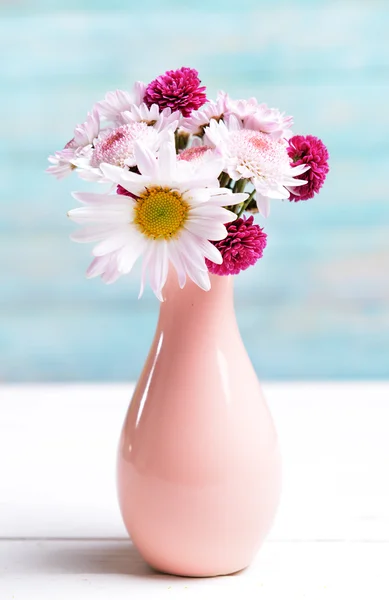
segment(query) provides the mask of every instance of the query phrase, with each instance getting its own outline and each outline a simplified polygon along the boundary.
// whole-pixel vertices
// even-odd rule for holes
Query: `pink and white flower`
[[[53,155],[49,156],[48,160],[51,164],[46,171],[54,176],[59,180],[69,175],[74,170],[82,166],[84,162],[88,163],[92,150],[93,145],[100,132],[100,120],[98,112],[94,109],[91,114],[89,112],[85,122],[76,126],[73,137],[65,146],[63,150],[58,151]]]
[[[275,108],[270,108],[264,103],[259,104],[255,97],[247,100],[232,100],[227,96],[225,114],[227,118],[233,115],[240,119],[245,128],[270,134],[272,138],[276,140],[281,139],[289,139],[293,134],[291,130],[293,123],[293,116],[287,116]]]
[[[161,145],[158,153],[153,153],[139,142],[135,142],[135,156],[140,175],[109,164],[100,165],[105,177],[128,191],[132,195],[77,193],[73,196],[85,206],[70,211],[69,215],[74,221],[88,225],[71,236],[78,242],[100,241],[93,251],[95,258],[88,270],[88,277],[99,275],[109,284],[122,274],[129,273],[138,258],[143,257],[141,291],[142,295],[146,276],[149,277],[151,287],[158,298],[163,301],[162,291],[166,281],[170,261],[176,270],[180,286],[184,287],[187,276],[205,291],[211,289],[205,258],[220,264],[222,260],[221,254],[211,242],[223,239],[227,234],[225,224],[236,219],[236,214],[222,207],[241,203],[248,194],[232,194],[231,190],[219,187],[218,178],[222,165],[219,157],[198,166],[177,158],[173,136]]]
[[[222,153],[225,163],[224,169],[233,180],[246,179],[252,183],[256,191],[256,199],[259,210],[266,217],[269,213],[269,198],[275,198],[282,199],[289,198],[290,193],[289,188],[307,184],[296,178],[308,169],[307,165],[291,166],[286,144],[282,140],[276,141],[268,134],[255,130],[245,129],[243,124],[235,115],[231,115],[225,122],[219,122],[213,121],[205,131],[204,142],[214,146]]]
[[[150,108],[144,103],[142,103],[138,106],[134,104],[127,110],[121,113],[118,119],[122,124],[145,123],[150,126],[154,127],[158,131],[160,131],[168,129],[174,132],[177,128],[180,119],[180,115],[179,111],[172,112],[171,108],[166,108],[161,111],[155,103]]]
[[[136,165],[134,146],[136,141],[141,142],[152,150],[156,150],[158,148],[160,137],[157,130],[142,122],[133,122],[133,123],[120,126],[114,129],[101,139],[97,141],[92,153],[90,163],[91,167],[99,167],[101,163],[107,163],[123,167],[131,167]]]
[[[95,108],[103,119],[118,124],[122,124],[120,117],[121,113],[131,109],[132,105],[139,105],[142,103],[146,87],[144,83],[139,81],[135,83],[132,93],[127,91],[119,90],[111,91],[106,93],[104,100],[96,103]]]
[[[178,123],[178,114],[171,113],[170,109],[166,109],[160,114],[157,105],[149,109],[142,103],[139,108],[132,104],[129,111],[122,112],[119,119],[123,124],[111,130],[105,130],[95,142],[93,150],[88,158],[78,161],[78,165],[84,169],[79,173],[82,178],[93,181],[106,182],[106,179],[100,169],[100,163],[107,163],[126,168],[135,167],[136,163],[134,151],[134,145],[137,140],[152,151],[157,151],[160,145],[170,132],[174,132]]]
[[[228,95],[223,92],[219,92],[217,97],[216,102],[212,101],[207,102],[201,109],[193,112],[189,117],[182,120],[181,125],[183,130],[194,135],[202,135],[205,127],[207,127],[212,119],[218,121],[223,118],[223,116],[227,109]]]
[[[178,156],[178,160],[190,162],[198,166],[207,162],[212,159],[221,157],[221,153],[215,148],[210,146],[204,145],[193,145],[193,146],[182,151]]]

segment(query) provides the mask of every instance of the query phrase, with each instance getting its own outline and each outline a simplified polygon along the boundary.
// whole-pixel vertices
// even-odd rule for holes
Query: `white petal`
[[[311,168],[310,165],[302,164],[300,165],[294,166],[290,169],[292,173],[293,176],[296,176],[306,172],[307,171]]]
[[[158,171],[157,164],[157,160],[154,154],[150,149],[138,142],[135,142],[134,145],[135,163],[138,167],[139,171],[146,174],[151,177],[156,177]]]
[[[218,194],[212,194],[208,202],[210,204],[217,206],[231,206],[239,204],[247,200],[249,194],[245,193],[229,193],[225,192]],[[222,192],[225,188],[220,188]]]
[[[99,225],[89,225],[82,228],[74,232],[70,235],[70,239],[76,242],[82,243],[95,242],[104,239],[113,233],[122,230],[116,225],[108,225],[103,224]]]
[[[151,287],[158,299],[163,302],[162,290],[166,282],[169,264],[168,257],[167,244],[166,240],[161,240],[153,242],[153,251],[149,260],[148,269]]]
[[[227,234],[227,231],[223,224],[214,221],[210,219],[192,218],[194,219],[188,218],[184,226],[186,230],[187,229],[196,235],[207,239],[213,241],[217,241],[225,238]]]
[[[302,180],[288,177],[283,180],[283,184],[285,185],[296,186],[306,185],[308,182],[307,180]]]
[[[123,195],[117,195],[119,194],[112,195],[101,193],[77,192],[72,192],[72,196],[81,203],[86,205],[93,206],[97,206],[114,204],[116,205],[121,204],[130,205],[131,201],[130,197]]]
[[[186,271],[188,275],[192,280],[195,283],[202,289],[205,291],[209,291],[211,287],[208,271],[206,270],[202,270],[194,265],[188,260],[186,256],[182,257],[185,267]]]
[[[170,179],[174,180],[176,176],[176,170],[177,158],[175,148],[175,144],[173,136],[171,135],[168,140],[162,143],[158,155],[158,171],[160,176],[164,179]]]
[[[86,273],[86,278],[92,278],[102,274],[105,270],[110,261],[110,255],[105,255],[107,256],[98,257],[93,260],[89,266]]]
[[[270,203],[269,198],[262,195],[257,192],[255,196],[256,201],[259,212],[266,218],[269,216],[270,212]]]
[[[122,249],[118,251],[117,261],[118,265],[118,269],[123,273],[129,273],[133,267],[136,261],[144,251],[147,245],[147,239],[133,228],[131,232],[131,239]]]
[[[105,224],[112,223],[128,223],[130,214],[128,206],[120,206],[98,207],[82,207],[70,210],[68,213],[69,218],[76,222],[82,223],[86,222],[105,223]]]
[[[150,177],[137,174],[122,168],[106,163],[101,163],[100,168],[106,178],[114,182],[123,186],[128,191],[138,196],[139,190],[143,189],[146,184],[150,182]]]
[[[103,281],[107,284],[111,284],[115,282],[121,275],[121,274],[117,268],[116,258],[116,254],[112,254],[111,256],[110,254],[110,260],[108,265],[101,277]]]
[[[131,234],[128,228],[126,229],[115,233],[107,238],[99,244],[93,249],[93,256],[102,256],[108,254],[112,252],[120,249],[128,243],[131,243]]]
[[[197,268],[204,271],[208,271],[205,262],[205,257],[200,246],[197,242],[199,238],[189,231],[185,230],[181,234],[178,242],[179,244],[179,251],[182,258],[184,258]]]
[[[243,126],[240,120],[233,114],[229,116],[228,123],[228,129],[231,131],[237,131],[242,129],[244,127]]]
[[[210,191],[206,188],[198,189],[188,190],[183,193],[183,197],[190,205],[194,206],[201,205],[209,201],[210,197]]]
[[[224,165],[224,160],[221,158],[212,158],[207,162],[201,163],[196,173],[198,176],[198,181],[203,182],[202,186],[203,185],[214,180],[218,178],[223,169]]]
[[[222,264],[223,258],[220,252],[216,247],[216,246],[209,241],[205,239],[194,236],[196,239],[196,243],[201,250],[204,256],[214,263],[218,264]]]
[[[220,221],[222,224],[234,221],[238,216],[234,213],[224,208],[218,206],[208,205],[204,205],[197,208],[190,209],[188,217],[190,218],[194,217],[197,218],[208,218],[216,221]]]
[[[186,273],[184,263],[182,259],[178,244],[177,244],[176,240],[170,240],[168,246],[168,251],[169,257],[176,271],[178,278],[179,286],[181,289],[185,286],[186,280]]]
[[[143,257],[142,265],[141,280],[140,289],[138,299],[140,299],[143,294],[148,268],[149,262],[152,256],[153,252],[153,242],[150,240],[146,240],[146,245]]]

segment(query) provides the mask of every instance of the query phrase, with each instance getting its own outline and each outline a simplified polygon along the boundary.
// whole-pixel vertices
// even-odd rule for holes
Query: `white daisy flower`
[[[195,135],[202,135],[205,127],[209,125],[210,121],[214,120],[218,121],[223,118],[223,115],[227,109],[228,95],[221,91],[218,94],[216,102],[210,100],[197,111],[193,111],[191,115],[181,121],[181,128],[186,132]]]
[[[144,103],[142,103],[138,106],[134,104],[127,110],[121,113],[118,119],[122,124],[144,123],[155,128],[158,132],[167,129],[174,132],[177,128],[180,117],[179,111],[172,112],[170,108],[165,108],[161,112],[157,104],[153,104],[150,108]]]
[[[95,258],[87,273],[89,277],[101,275],[108,284],[122,274],[129,273],[139,257],[143,255],[141,296],[147,274],[155,295],[162,301],[162,290],[166,281],[170,261],[177,272],[179,284],[183,288],[187,276],[204,290],[210,290],[210,282],[205,258],[221,265],[222,259],[221,254],[210,241],[224,239],[228,233],[224,224],[236,220],[236,215],[223,207],[241,203],[247,198],[247,194],[232,194],[231,190],[218,187],[218,179],[222,166],[221,158],[215,158],[198,167],[186,161],[177,160],[173,136],[164,142],[156,155],[139,143],[135,143],[135,156],[140,175],[109,164],[100,165],[106,177],[126,190],[129,195],[117,195],[82,193],[75,193],[74,197],[86,206],[69,211],[69,217],[78,223],[92,223],[74,234],[72,238],[78,242],[100,241],[93,251]]]
[[[121,123],[120,117],[121,113],[131,109],[134,104],[139,105],[142,103],[146,87],[143,82],[139,81],[135,83],[132,93],[130,92],[121,90],[111,91],[106,94],[104,100],[96,103],[95,108],[102,118],[120,125]]]
[[[47,159],[52,165],[45,170],[59,179],[66,177],[74,170],[78,168],[83,168],[83,164],[88,165],[92,150],[93,143],[100,133],[100,120],[98,112],[94,109],[90,114],[89,112],[85,122],[76,126],[73,137],[65,146],[63,150],[58,151]]]
[[[256,198],[259,210],[266,217],[269,213],[269,198],[286,199],[290,194],[289,188],[306,184],[305,180],[295,179],[310,168],[305,165],[291,166],[285,143],[281,140],[276,141],[267,134],[256,130],[245,129],[241,121],[236,116],[232,115],[224,122],[212,121],[205,131],[204,142],[211,144],[221,152],[225,160],[225,170],[234,181],[243,178],[250,180],[256,190]]]
[[[76,169],[76,165],[74,164],[75,156],[75,151],[70,148],[65,148],[65,149],[55,152],[55,154],[48,157],[48,161],[52,164],[45,171],[60,180],[68,176],[72,171]]]

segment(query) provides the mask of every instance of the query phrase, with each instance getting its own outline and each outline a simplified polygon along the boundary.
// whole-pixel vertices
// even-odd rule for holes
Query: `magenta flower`
[[[305,136],[297,135],[289,139],[288,155],[292,160],[292,167],[304,164],[311,166],[309,170],[299,176],[299,179],[307,181],[307,184],[294,189],[290,194],[290,201],[308,200],[318,193],[326,178],[329,168],[328,162],[329,156],[328,150],[322,141],[316,137],[311,135]]]
[[[179,110],[184,117],[189,117],[193,110],[198,109],[207,102],[205,91],[206,87],[200,87],[200,83],[197,70],[186,67],[182,67],[181,69],[168,71],[154,80],[147,86],[144,97],[145,104],[150,108],[152,104],[157,104],[160,109],[171,108],[172,111]]]
[[[235,275],[253,265],[262,257],[264,248],[266,247],[267,236],[259,226],[253,222],[254,216],[248,218],[244,217],[236,220],[226,225],[228,236],[224,239],[213,243],[221,254],[223,259],[223,263],[219,265],[212,262],[206,258],[206,264],[210,272],[217,275]]]

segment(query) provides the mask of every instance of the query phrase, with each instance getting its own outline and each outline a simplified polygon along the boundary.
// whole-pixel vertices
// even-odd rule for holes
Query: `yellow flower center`
[[[169,239],[176,235],[183,226],[187,218],[189,210],[189,204],[185,201],[180,193],[167,188],[158,187],[149,188],[140,195],[135,205],[135,214],[134,223],[143,234],[148,237],[154,239]]]

